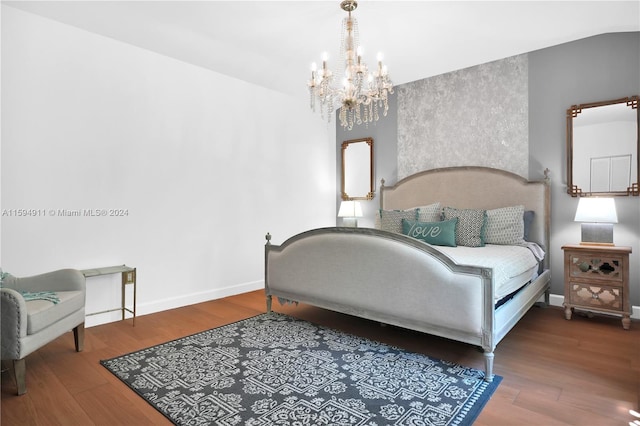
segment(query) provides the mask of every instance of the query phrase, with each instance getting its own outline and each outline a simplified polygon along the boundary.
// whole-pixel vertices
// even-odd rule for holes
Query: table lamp
[[[589,197],[587,198],[581,197],[579,201],[574,221],[581,222],[581,244],[613,245],[613,224],[618,222],[614,199],[610,198]]]
[[[363,215],[361,206],[358,201],[342,201],[339,209],[338,216],[339,217],[343,218],[343,226],[350,227],[357,227],[357,217],[362,217]]]

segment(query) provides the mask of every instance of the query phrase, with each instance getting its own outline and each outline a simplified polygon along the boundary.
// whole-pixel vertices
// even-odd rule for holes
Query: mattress
[[[492,268],[495,285],[494,296],[495,302],[512,293],[529,282],[537,276],[538,270],[538,260],[530,248],[523,246],[497,245],[486,245],[482,247],[467,247],[463,246],[451,247],[439,246],[433,246],[459,264]]]

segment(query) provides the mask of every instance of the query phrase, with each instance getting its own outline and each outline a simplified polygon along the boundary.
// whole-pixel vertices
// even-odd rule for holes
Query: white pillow
[[[442,221],[442,208],[440,203],[437,202],[429,205],[417,207],[418,211],[418,221],[423,222],[433,222]]]
[[[524,243],[524,205],[515,206],[500,208],[486,211],[485,239],[485,243],[489,244],[508,245],[516,245]]]

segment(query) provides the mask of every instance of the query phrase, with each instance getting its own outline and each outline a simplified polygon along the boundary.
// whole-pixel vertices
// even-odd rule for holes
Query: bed
[[[272,309],[273,297],[283,303],[300,302],[482,347],[485,360],[485,381],[493,380],[493,360],[495,347],[535,303],[548,303],[550,283],[548,264],[550,202],[548,179],[532,182],[510,172],[484,167],[452,167],[421,172],[403,179],[393,186],[380,185],[380,208],[375,228],[328,227],[310,230],[291,237],[279,245],[272,244],[268,233],[265,248],[265,288],[268,312]],[[519,251],[528,264],[521,272],[506,266],[508,261],[485,254],[493,250],[504,254]],[[480,242],[477,239],[478,217],[482,217]],[[455,242],[451,244],[452,222]]]

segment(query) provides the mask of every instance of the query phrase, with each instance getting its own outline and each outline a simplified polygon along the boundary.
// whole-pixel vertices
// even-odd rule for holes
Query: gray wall
[[[343,130],[337,120],[336,147],[336,178],[337,186],[336,201],[338,209],[341,201],[340,194],[342,160],[341,155],[341,145],[343,141],[368,137],[373,137],[374,153],[374,182],[375,194],[373,199],[369,201],[361,201],[364,217],[358,220],[358,225],[362,227],[373,227],[375,214],[379,206],[379,188],[381,179],[385,179],[387,185],[395,183],[397,176],[397,89],[389,98],[389,110],[386,117],[381,115],[379,121],[373,124],[356,126],[350,131]],[[338,217],[336,224],[340,227],[342,219]],[[338,120],[337,113],[335,119]]]
[[[563,266],[562,245],[580,242],[580,224],[573,222],[578,200],[566,194],[566,109],[575,104],[608,100],[640,94],[640,32],[607,34],[584,39],[529,53],[529,178],[540,178],[542,171],[547,166],[551,171],[552,199],[550,265],[552,272],[552,294],[563,294]],[[631,246],[633,250],[630,260],[630,283],[631,301],[634,306],[640,305],[640,197],[615,197],[619,223],[614,226],[614,244],[624,246]]]
[[[542,179],[545,167],[551,170],[552,213],[551,218],[551,246],[548,251],[552,273],[552,294],[563,295],[563,264],[562,245],[580,242],[580,225],[572,221],[578,200],[566,194],[566,109],[575,104],[600,101],[640,94],[640,32],[605,34],[528,53],[528,117],[529,147],[528,178],[532,180]],[[337,180],[339,186],[341,167],[340,144],[345,140],[367,137],[374,137],[376,184],[383,177],[388,184],[394,184],[398,177],[398,127],[396,113],[397,99],[393,96],[389,114],[375,125],[354,127],[353,131],[343,131],[339,125],[336,132]],[[616,197],[619,222],[614,229],[614,241],[616,245],[632,246],[630,279],[631,301],[634,306],[640,305],[640,197]],[[365,216],[359,221],[362,226],[372,226],[379,201],[377,191],[374,200],[362,203]],[[396,88],[396,92],[413,84],[409,83]],[[339,206],[339,187],[336,190],[336,201]],[[447,78],[446,74],[437,79]],[[431,101],[425,96],[425,102]]]

